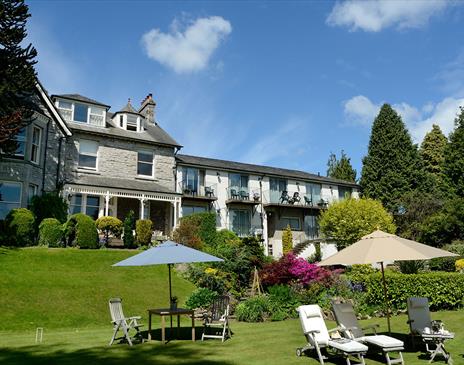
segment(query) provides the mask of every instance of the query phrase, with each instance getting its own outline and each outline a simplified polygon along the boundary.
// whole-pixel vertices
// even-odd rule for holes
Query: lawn
[[[21,250],[0,250],[0,364],[125,364],[130,363],[145,364],[267,364],[319,364],[313,357],[295,357],[295,349],[305,343],[298,320],[289,320],[281,322],[268,322],[255,324],[232,322],[233,338],[224,343],[214,340],[192,343],[188,338],[188,328],[184,326],[181,338],[162,345],[159,340],[159,330],[155,330],[155,341],[130,347],[124,344],[107,345],[112,334],[107,305],[108,297],[119,295],[123,297],[127,314],[140,314],[146,330],[147,319],[145,310],[149,307],[164,306],[167,301],[167,269],[163,267],[127,268],[111,268],[111,264],[132,255],[131,251],[115,250],[84,251],[76,250],[21,249]],[[456,339],[448,342],[447,347],[452,353],[455,365],[464,364],[464,310],[433,313],[434,319],[442,319],[448,328],[456,333]],[[176,294],[183,300],[194,289],[191,284],[174,275],[173,286]],[[400,339],[407,333],[406,315],[392,317],[392,329]],[[428,364],[421,352],[408,349],[405,353],[406,364]],[[37,326],[44,326],[43,343],[35,344],[35,330]],[[385,319],[372,319],[362,323],[380,323],[382,332],[386,330]],[[380,358],[368,357],[366,364],[381,364]],[[344,360],[329,360],[327,364],[344,364]],[[155,318],[154,326],[158,329],[159,321]],[[201,328],[197,328],[197,337],[201,332]],[[330,328],[334,323],[328,322]]]

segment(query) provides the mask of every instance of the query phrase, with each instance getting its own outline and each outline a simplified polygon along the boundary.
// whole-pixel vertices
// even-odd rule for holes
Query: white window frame
[[[6,201],[4,200],[0,201],[0,204],[17,204],[17,206],[16,208],[20,208],[21,207],[22,197],[22,192],[23,188],[22,183],[17,182],[0,180],[1,185],[2,184],[6,184],[15,185],[19,186],[19,201]],[[16,209],[15,208],[11,208],[14,209]]]
[[[155,156],[153,152],[154,151],[148,150],[141,149],[137,150],[137,177],[144,178],[149,178],[153,179],[154,178],[155,162]],[[139,153],[144,153],[151,154],[152,156],[152,160],[151,164],[152,168],[152,173],[151,175],[147,175],[139,174],[139,163],[146,164],[147,164],[148,166],[149,162],[141,161],[139,161]]]
[[[16,153],[16,150],[14,151],[13,156],[20,157],[23,159],[27,158],[26,157],[27,149],[27,138],[28,134],[27,127],[23,127],[23,128],[18,131],[18,132],[15,136],[15,141],[19,143],[23,143],[24,147],[24,153],[22,154]],[[24,129],[24,136],[20,136],[19,133],[22,129]]]
[[[98,171],[99,157],[98,159],[99,144],[97,141],[89,139],[80,139],[79,141],[78,160],[78,169],[93,171]],[[82,155],[95,157],[95,167],[80,166],[79,163],[79,157],[81,154],[80,150],[82,141],[87,141],[91,142],[96,143],[97,147],[97,150],[95,155],[87,153],[82,153]]]
[[[32,128],[31,138],[30,157],[31,162],[38,164],[40,163],[41,143],[42,135],[42,128],[39,127],[34,125]],[[34,144],[34,132],[38,130],[38,140],[37,144]],[[34,151],[36,151],[35,156],[34,155]]]

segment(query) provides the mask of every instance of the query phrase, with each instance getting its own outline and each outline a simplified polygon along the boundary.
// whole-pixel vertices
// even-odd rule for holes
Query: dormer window
[[[138,116],[128,114],[127,117],[127,124],[126,129],[129,131],[137,131],[139,130],[138,126],[139,122],[138,124],[139,117],[136,117]]]
[[[69,101],[58,100],[58,108],[64,119],[69,122],[84,123],[96,126],[105,127],[105,108],[93,105],[89,105],[84,103]]]

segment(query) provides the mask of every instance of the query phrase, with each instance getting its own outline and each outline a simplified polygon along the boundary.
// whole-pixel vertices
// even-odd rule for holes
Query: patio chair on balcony
[[[214,197],[214,189],[212,187],[206,186],[205,189],[205,196],[208,197]]]
[[[242,189],[239,193],[241,201],[242,200],[249,200],[249,193],[247,191],[243,190]]]
[[[131,347],[132,345],[132,340],[129,334],[130,329],[135,329],[136,331],[134,338],[139,338],[143,343],[143,338],[139,328],[143,326],[137,322],[142,318],[139,316],[125,317],[122,308],[122,302],[121,298],[113,298],[109,300],[109,306],[111,317],[111,321],[113,325],[113,330],[114,332],[109,344],[111,346],[116,339],[119,330],[123,331],[123,336],[119,339],[126,340]]]
[[[259,202],[260,200],[260,194],[255,192],[254,194],[253,192],[253,199],[255,202]]]
[[[294,192],[293,196],[288,200],[289,204],[293,204],[298,203],[302,200],[301,199],[299,195],[299,192]]]
[[[304,198],[305,204],[308,205],[313,206],[313,204],[312,199],[305,195]]]
[[[279,203],[282,204],[285,202],[289,203],[289,200],[290,198],[287,191],[283,190],[285,191],[282,191],[280,199],[279,198]]]
[[[193,196],[195,192],[193,187],[190,185],[185,185],[183,189],[184,196],[185,195],[191,195]]]
[[[240,196],[236,189],[230,189],[230,195],[231,199],[239,199],[240,197]]]

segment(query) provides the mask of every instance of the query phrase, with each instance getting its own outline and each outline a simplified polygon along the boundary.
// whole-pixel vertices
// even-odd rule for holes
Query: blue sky
[[[151,91],[157,103],[157,121],[183,146],[183,153],[325,173],[329,152],[339,153],[343,148],[360,174],[362,157],[366,154],[371,124],[382,103],[389,102],[402,116],[417,144],[434,123],[439,124],[445,133],[450,133],[459,104],[464,106],[464,8],[461,3],[438,0],[414,1],[377,1],[369,2],[347,1],[294,1],[217,2],[184,1],[167,2],[131,1],[30,1],[29,39],[39,51],[37,73],[50,94],[79,93],[111,105],[114,112],[124,106],[129,97],[136,106]]]

